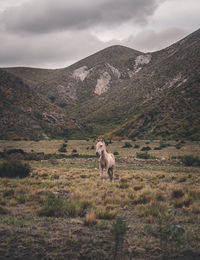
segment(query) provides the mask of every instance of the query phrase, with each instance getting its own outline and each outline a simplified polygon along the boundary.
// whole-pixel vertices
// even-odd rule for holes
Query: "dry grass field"
[[[19,159],[31,166],[30,176],[23,178],[0,178],[0,259],[200,259],[200,169],[198,165],[186,166],[181,158],[189,154],[195,157],[200,155],[200,143],[196,142],[156,141],[140,140],[134,141],[113,141],[107,147],[107,151],[115,153],[117,163],[115,171],[115,181],[111,184],[107,175],[100,179],[98,168],[98,159],[95,155],[95,142],[91,140],[48,140],[39,142],[29,141],[0,141],[0,152],[12,149],[21,149],[28,154],[35,153],[51,154],[49,158],[42,159],[23,161],[23,155],[14,153],[0,159],[1,164],[9,158],[11,164],[13,159]],[[61,147],[65,148],[66,152],[58,152]],[[58,157],[61,153],[66,155],[62,158]]]

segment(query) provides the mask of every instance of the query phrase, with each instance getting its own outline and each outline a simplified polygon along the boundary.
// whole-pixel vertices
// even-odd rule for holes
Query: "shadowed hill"
[[[53,105],[49,103],[32,90],[30,87],[17,77],[0,69],[0,129],[1,127],[0,138],[3,139],[35,139],[46,138],[49,136],[56,136],[65,135],[69,134],[71,130],[76,130],[79,128],[69,117],[65,112]]]

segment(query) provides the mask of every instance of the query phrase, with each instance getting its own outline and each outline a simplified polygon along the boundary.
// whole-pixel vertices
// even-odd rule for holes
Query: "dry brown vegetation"
[[[192,154],[198,157],[199,149],[199,143],[186,143],[177,151],[175,142],[159,151],[153,149],[159,145],[157,141],[149,141],[148,145],[152,150],[147,152],[158,159],[136,159],[136,153],[139,149],[135,145],[143,147],[147,141],[139,140],[131,143],[133,147],[127,148],[122,148],[124,141],[115,141],[107,147],[110,152],[118,151],[115,175],[115,182],[111,184],[107,176],[102,181],[99,176],[97,158],[70,158],[29,161],[32,170],[30,176],[22,179],[18,178],[0,178],[0,259],[115,259],[199,259],[200,221],[200,172],[199,167],[185,167],[179,159],[171,159],[186,154]],[[0,141],[2,151],[6,149],[20,148],[27,152],[59,153],[59,149],[64,142],[63,140],[54,140],[35,142],[29,141],[13,142]],[[90,148],[95,144],[92,140],[86,141],[67,141],[67,150],[66,154],[71,155],[76,148],[78,154],[94,155],[95,150]],[[122,224],[124,220],[127,224],[126,230]],[[123,240],[119,237],[123,233]],[[117,230],[114,234],[113,227]],[[123,220],[117,222],[118,218]]]

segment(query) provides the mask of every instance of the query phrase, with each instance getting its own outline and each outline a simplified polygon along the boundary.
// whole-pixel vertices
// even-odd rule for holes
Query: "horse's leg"
[[[100,178],[103,178],[103,167],[102,169],[100,162],[99,165]]]
[[[113,169],[111,170],[112,172],[112,180],[114,183],[114,166],[110,169]]]
[[[108,169],[108,174],[111,182],[113,179],[113,168],[112,167]]]

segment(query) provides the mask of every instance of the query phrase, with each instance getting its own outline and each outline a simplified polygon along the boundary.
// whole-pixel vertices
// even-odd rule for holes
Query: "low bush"
[[[126,222],[120,218],[118,217],[112,224],[112,230],[111,230],[114,242],[115,242],[114,251],[114,259],[116,259],[118,253],[120,248],[121,254],[123,253],[122,252],[124,243],[126,234],[128,230],[128,226]],[[122,254],[121,256],[120,259],[122,259]]]
[[[172,190],[171,194],[171,198],[174,199],[180,198],[184,196],[184,192],[182,188],[176,188]]]
[[[152,155],[147,153],[148,152],[139,152],[141,153],[137,152],[136,154],[136,158],[145,159],[156,159],[156,157]]]
[[[152,149],[148,146],[144,146],[146,147],[142,147],[141,150],[142,151],[148,151]]]
[[[22,178],[29,176],[31,169],[30,165],[26,163],[22,163],[21,161],[13,160],[9,160],[4,162],[0,165],[0,177],[15,178],[17,177]]]
[[[118,155],[120,154],[116,151],[115,150],[114,155]]]
[[[154,150],[162,150],[162,147],[155,147]]]
[[[136,149],[140,148],[140,145],[136,144],[134,146],[135,150]]]
[[[196,157],[190,154],[186,155],[185,155],[181,157],[181,159],[182,163],[186,166],[200,166],[200,158],[196,156]]]
[[[124,148],[131,148],[132,146],[130,142],[125,142],[125,144],[121,147]]]
[[[9,213],[9,211],[5,208],[1,206],[0,207],[0,215],[4,215]]]
[[[52,194],[50,193],[43,202],[42,206],[41,207],[38,212],[38,216],[58,217],[68,216],[69,217],[75,217],[76,215],[76,208],[74,204],[74,203],[68,201],[62,198],[56,197]]]
[[[105,219],[110,220],[115,218],[117,213],[116,212],[115,210],[110,210],[106,208],[105,209],[103,208],[98,210],[97,209],[96,215],[98,219]]]
[[[67,152],[66,148],[67,146],[66,142],[65,144],[64,142],[59,149],[58,151],[61,152]]]
[[[181,144],[183,143],[177,143],[175,146],[176,149],[181,149],[183,145]]]

